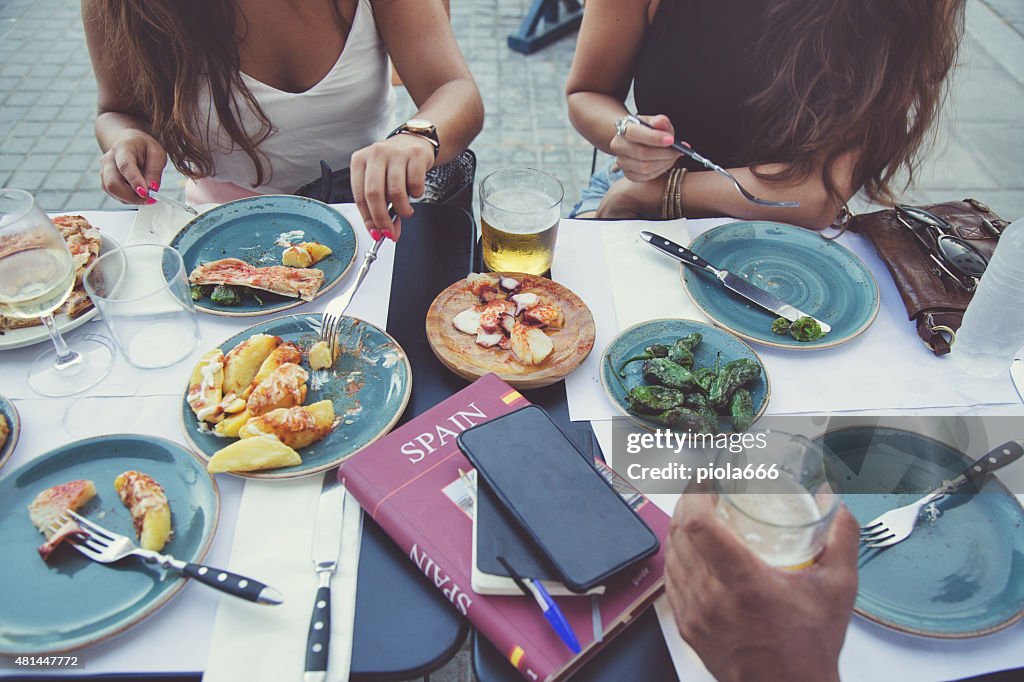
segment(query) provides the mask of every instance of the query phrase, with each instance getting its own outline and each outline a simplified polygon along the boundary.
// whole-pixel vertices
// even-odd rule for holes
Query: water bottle
[[[1006,372],[1017,351],[1024,345],[1024,219],[1020,219],[1006,228],[1001,235],[998,245],[966,311],[951,352],[955,364],[972,375],[990,377]]]

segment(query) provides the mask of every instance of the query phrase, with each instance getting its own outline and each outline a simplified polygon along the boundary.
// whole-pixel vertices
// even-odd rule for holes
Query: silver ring
[[[615,125],[618,137],[625,137],[626,131],[629,124],[633,122],[633,117],[628,114],[618,119]]]

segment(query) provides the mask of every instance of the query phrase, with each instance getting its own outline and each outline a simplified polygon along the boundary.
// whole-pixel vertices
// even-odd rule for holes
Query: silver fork
[[[732,173],[693,150],[677,141],[670,146],[675,150],[692,159],[706,168],[730,179],[737,191],[746,199],[751,202],[762,206],[788,208],[801,206],[799,201],[777,201],[763,199],[753,194],[743,187]],[[654,127],[634,115],[629,114],[629,121],[654,130]]]
[[[281,593],[274,588],[253,579],[201,564],[184,562],[173,557],[137,547],[129,538],[109,530],[68,509],[65,516],[51,527],[55,530],[65,523],[68,516],[78,522],[84,537],[72,537],[71,542],[76,549],[87,557],[99,563],[112,563],[131,555],[138,556],[148,563],[157,563],[163,567],[174,569],[187,576],[226,593],[261,604],[276,605],[284,602]]]
[[[1010,441],[999,446],[971,465],[958,476],[917,501],[899,508],[888,511],[861,527],[860,532],[861,543],[867,548],[879,549],[895,545],[910,536],[915,527],[922,508],[951,494],[968,482],[974,482],[1020,458],[1024,453],[1021,441]]]

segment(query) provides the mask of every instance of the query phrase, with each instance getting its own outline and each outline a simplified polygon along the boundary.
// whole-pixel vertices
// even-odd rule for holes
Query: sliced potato
[[[333,366],[334,361],[337,357],[337,352],[333,358],[328,344],[324,341],[318,341],[311,347],[308,355],[310,367],[315,370],[327,369]]]
[[[223,394],[234,393],[241,397],[251,383],[264,361],[276,347],[283,343],[280,337],[264,334],[257,334],[242,342],[227,354],[225,360]]]
[[[307,406],[298,406],[286,409],[277,409],[250,419],[239,432],[239,436],[244,439],[269,435],[273,435],[287,445],[296,449],[305,447],[320,440],[332,431],[336,424],[334,409],[331,400],[326,400]]]
[[[237,441],[216,452],[207,464],[207,468],[210,473],[219,473],[235,471],[253,471],[299,465],[302,460],[297,452],[273,436],[263,436]]]
[[[159,551],[165,546],[171,534],[171,512],[164,489],[148,475],[138,471],[126,471],[116,477],[114,486],[120,498],[131,513],[140,545],[144,550]]]
[[[221,349],[217,348],[205,354],[195,366],[191,375],[186,400],[198,419],[216,423],[221,417],[218,407],[222,397],[222,388],[224,380],[224,371],[225,357]]]
[[[307,394],[307,388],[308,372],[298,365],[291,363],[286,363],[275,369],[261,382],[254,388],[247,401],[247,410],[254,416],[258,416],[279,408],[286,408],[302,405]]]
[[[226,417],[215,426],[214,430],[217,435],[224,437],[236,438],[239,437],[239,431],[252,416],[248,411],[243,409],[242,411]]]
[[[257,385],[261,383],[275,370],[281,366],[288,363],[299,365],[302,360],[302,352],[295,343],[287,342],[278,346],[265,358],[256,374],[242,395],[243,398],[248,398]]]

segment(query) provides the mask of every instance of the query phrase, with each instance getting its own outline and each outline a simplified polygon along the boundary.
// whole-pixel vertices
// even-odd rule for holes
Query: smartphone
[[[460,448],[512,518],[559,572],[562,581],[572,592],[583,593],[604,584],[615,574],[658,551],[659,539],[542,409],[536,406],[529,406],[462,432],[458,438]]]

